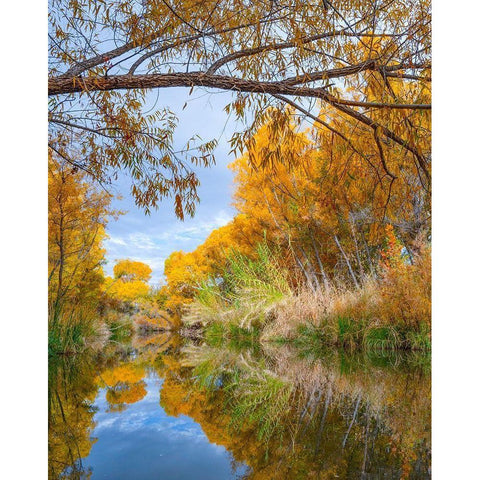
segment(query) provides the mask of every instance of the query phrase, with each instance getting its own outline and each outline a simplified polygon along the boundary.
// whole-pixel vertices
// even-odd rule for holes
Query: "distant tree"
[[[120,279],[128,282],[136,280],[146,282],[150,281],[152,270],[147,264],[141,262],[125,259],[117,262],[113,270],[115,278]]]
[[[150,292],[150,287],[147,282],[150,280],[152,271],[150,267],[145,263],[133,261],[127,259],[118,261],[114,268],[114,278],[107,278],[105,289],[106,293],[122,301],[134,301],[146,296]]]

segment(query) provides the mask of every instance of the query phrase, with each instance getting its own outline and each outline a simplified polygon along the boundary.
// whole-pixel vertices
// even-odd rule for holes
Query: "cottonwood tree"
[[[276,109],[278,120],[287,115],[286,105],[336,135],[343,135],[330,124],[336,114],[349,118],[352,124],[351,137],[359,128],[368,129],[382,159],[384,174],[393,182],[392,174],[387,165],[390,148],[401,148],[406,158],[414,164],[423,187],[429,191],[430,168],[429,129],[430,99],[431,39],[430,2],[425,0],[324,0],[312,3],[301,0],[150,0],[136,1],[50,0],[49,56],[50,148],[54,154],[88,172],[99,181],[108,182],[116,178],[121,170],[131,176],[131,192],[137,204],[147,211],[168,195],[174,197],[176,215],[193,214],[197,199],[198,179],[192,168],[193,164],[212,165],[216,140],[200,141],[194,132],[182,151],[175,151],[173,137],[178,118],[161,100],[161,92],[153,110],[147,104],[148,91],[173,87],[233,92],[224,109],[247,124],[230,138],[232,150],[237,154],[250,142],[270,107]],[[281,135],[273,128],[271,142],[281,143]],[[273,163],[281,161],[280,157],[271,154],[266,160]]]
[[[417,272],[422,272],[423,278],[418,287],[422,289],[429,286],[429,268],[410,270],[411,264],[425,265],[429,262],[428,247],[424,241],[430,225],[430,209],[428,204],[419,205],[418,200],[426,196],[416,178],[414,165],[405,160],[400,150],[392,152],[388,168],[396,182],[386,181],[384,189],[378,179],[381,175],[382,161],[374,143],[369,144],[368,132],[357,136],[351,146],[370,158],[367,164],[361,155],[352,156],[342,138],[332,143],[329,132],[321,131],[310,137],[304,132],[296,132],[293,124],[285,125],[282,145],[269,143],[269,129],[274,127],[269,122],[261,127],[254,137],[254,145],[228,166],[235,173],[233,199],[237,214],[228,224],[212,231],[205,241],[192,252],[175,251],[165,261],[166,284],[161,291],[169,300],[164,305],[173,311],[182,309],[199,294],[199,285],[213,280],[223,283],[228,277],[234,258],[258,259],[258,244],[268,247],[269,257],[280,262],[291,274],[289,280],[293,287],[303,284],[311,289],[328,291],[338,283],[359,287],[367,279],[387,277],[392,299],[401,291],[397,277],[409,279]],[[278,148],[286,164],[257,166],[263,162],[263,156]],[[351,125],[340,118],[333,123],[339,134],[346,135]],[[426,311],[428,304],[420,300],[412,311]],[[208,301],[223,302],[222,297],[211,296]],[[426,293],[414,297],[421,299],[429,298]],[[319,143],[320,148],[314,145],[312,138]],[[409,253],[408,263],[403,253]]]
[[[107,277],[105,284],[105,292],[113,297],[126,302],[137,300],[147,295],[150,289],[148,282],[151,277],[152,269],[146,264],[141,262],[126,259],[117,261],[113,268],[114,278]]]
[[[62,161],[58,162],[50,156],[48,172],[48,274],[49,304],[53,311],[67,304],[71,309],[80,304],[86,305],[89,301],[96,302],[103,279],[104,248],[102,243],[106,236],[105,229],[109,218],[115,218],[119,213],[110,207],[111,197],[105,192],[95,188],[87,181],[86,174],[80,171],[73,173],[69,165]]]

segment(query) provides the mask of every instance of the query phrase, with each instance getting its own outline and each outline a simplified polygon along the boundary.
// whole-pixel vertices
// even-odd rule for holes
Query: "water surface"
[[[288,346],[256,345],[251,346],[192,344],[175,337],[160,335],[155,338],[135,338],[131,345],[112,344],[101,354],[88,354],[51,360],[49,375],[49,477],[79,479],[312,479],[430,479],[430,360],[420,355],[379,352],[372,354],[337,351],[302,351]]]

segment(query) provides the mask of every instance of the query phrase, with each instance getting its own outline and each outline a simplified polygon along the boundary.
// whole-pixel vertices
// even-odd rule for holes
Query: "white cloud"
[[[126,246],[126,242],[122,238],[110,236],[106,241],[105,243],[107,244],[116,245]]]
[[[124,243],[133,249],[137,249],[148,250],[155,249],[157,245],[152,237],[145,233],[139,232],[129,233],[127,240]]]

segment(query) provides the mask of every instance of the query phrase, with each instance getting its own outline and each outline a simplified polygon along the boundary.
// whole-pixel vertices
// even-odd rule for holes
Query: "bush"
[[[420,239],[417,243],[417,251],[412,256],[412,263],[396,259],[385,264],[380,281],[380,301],[378,305],[377,315],[385,325],[396,324],[419,331],[422,324],[430,328],[431,322],[431,247]]]

